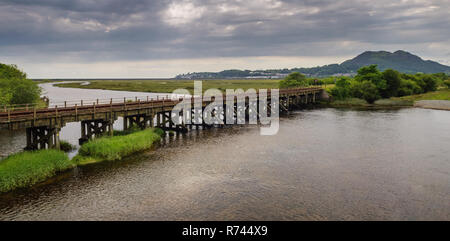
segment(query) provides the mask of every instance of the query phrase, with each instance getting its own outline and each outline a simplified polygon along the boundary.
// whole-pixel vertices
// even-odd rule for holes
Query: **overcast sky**
[[[307,67],[341,62],[366,50],[381,50],[394,51],[400,49],[449,65],[450,61],[450,0],[306,0],[302,1],[286,0],[121,0],[0,0],[0,62],[17,64],[33,78],[110,78],[131,77],[136,78],[171,77],[181,73],[199,71],[218,71],[231,68],[248,69]]]

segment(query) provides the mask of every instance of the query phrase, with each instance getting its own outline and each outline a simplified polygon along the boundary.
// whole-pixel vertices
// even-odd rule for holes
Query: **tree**
[[[382,78],[382,73],[377,69],[377,65],[371,65],[362,67],[358,70],[358,74],[355,76],[355,80],[362,82],[367,81],[368,81],[374,84],[380,93],[384,93],[388,87],[385,79]]]
[[[353,97],[360,98],[365,100],[369,103],[372,103],[381,98],[380,97],[380,96],[377,88],[375,84],[370,81],[366,80],[365,80],[361,82],[360,81],[356,81],[352,82],[351,89],[351,93]]]
[[[26,78],[26,74],[21,71],[14,65],[10,65],[0,64],[0,104],[17,104],[36,103],[39,99],[41,92],[41,90],[37,84],[31,80]]]
[[[11,65],[1,64],[0,62],[0,79],[23,79],[27,78],[27,77],[26,73],[23,72],[18,69],[16,65]]]
[[[340,77],[336,82],[336,86],[331,89],[331,94],[334,98],[342,100],[350,97],[350,82],[349,78],[345,77]]]
[[[386,82],[387,86],[385,90],[381,92],[382,97],[385,98],[393,97],[398,95],[398,89],[400,86],[401,79],[400,77],[400,73],[397,71],[391,69],[387,69],[382,73],[382,77]]]
[[[415,94],[419,94],[423,92],[422,88],[414,81],[410,79],[401,79],[400,88],[399,86],[398,92],[398,96],[406,96]]]
[[[304,75],[297,72],[294,72],[290,74],[284,79],[279,82],[279,87],[282,88],[294,88],[308,86],[306,79],[306,78]]]
[[[424,92],[435,91],[437,88],[437,80],[434,76],[430,75],[426,74],[428,75],[422,75],[422,80],[425,84],[423,90],[424,88]]]

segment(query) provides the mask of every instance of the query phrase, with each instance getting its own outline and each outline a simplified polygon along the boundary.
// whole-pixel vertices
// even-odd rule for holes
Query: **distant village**
[[[291,73],[294,72],[299,72],[301,71],[289,70],[281,70],[271,71],[267,70],[257,71],[248,71],[232,70],[227,71],[217,72],[199,72],[183,74],[178,75],[174,78],[179,79],[283,79]],[[354,75],[354,73],[338,73],[327,76],[350,76]],[[305,73],[301,73],[309,77],[321,77],[316,75],[312,74]],[[232,73],[229,72],[232,71]]]

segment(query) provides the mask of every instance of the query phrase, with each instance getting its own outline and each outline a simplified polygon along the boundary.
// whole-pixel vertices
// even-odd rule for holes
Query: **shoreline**
[[[427,109],[442,110],[450,111],[450,101],[448,100],[422,100],[414,102],[414,107],[419,108]]]

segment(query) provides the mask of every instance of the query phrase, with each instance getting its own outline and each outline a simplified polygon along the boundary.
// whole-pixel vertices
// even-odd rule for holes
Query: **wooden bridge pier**
[[[35,150],[55,148],[58,149],[60,148],[60,143],[59,134],[60,128],[56,126],[40,126],[36,127],[30,127],[26,128],[26,140],[27,138],[26,150]]]
[[[107,134],[111,136],[113,135],[113,126],[114,120],[110,119],[98,119],[94,120],[85,120],[81,121],[81,137],[79,140],[79,144],[81,145],[95,137],[103,136],[103,135]]]
[[[164,130],[165,131],[173,131],[180,132],[184,133],[188,131],[187,125],[183,122],[182,124],[175,124],[172,119],[172,112],[170,111],[165,111],[161,112],[156,113],[156,127],[158,127]],[[179,118],[183,118],[183,113],[181,113]]]
[[[134,126],[136,126],[140,128],[141,129],[145,129],[149,127],[153,127],[153,115],[151,114],[139,114],[135,115],[123,116],[123,129],[126,130]]]

